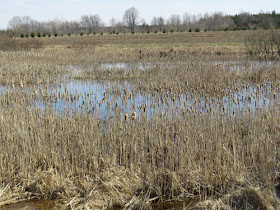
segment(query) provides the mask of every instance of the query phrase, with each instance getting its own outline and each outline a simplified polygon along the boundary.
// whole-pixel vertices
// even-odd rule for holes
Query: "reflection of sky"
[[[78,112],[92,113],[98,116],[107,118],[112,116],[116,113],[114,107],[117,105],[122,114],[130,114],[135,111],[140,118],[140,113],[147,117],[156,116],[161,113],[175,117],[182,111],[190,113],[206,114],[208,108],[210,111],[209,102],[212,106],[212,115],[216,107],[222,113],[224,108],[224,113],[230,115],[234,112],[237,115],[241,116],[244,112],[250,110],[253,115],[257,108],[264,109],[272,106],[275,101],[274,98],[274,93],[277,93],[276,87],[266,89],[262,87],[259,92],[256,86],[252,86],[243,89],[229,96],[230,94],[221,97],[220,99],[215,97],[211,98],[207,96],[207,99],[198,95],[189,93],[175,94],[171,94],[167,91],[162,94],[151,94],[138,91],[133,94],[131,98],[129,96],[133,89],[133,83],[125,82],[103,81],[105,82],[91,82],[74,81],[63,84],[59,87],[51,89],[50,93],[54,95],[63,95],[66,88],[68,92],[68,96],[76,97],[76,100],[71,101],[71,97],[68,99],[59,99],[58,101],[46,102],[41,101],[37,106],[42,107],[49,106],[54,110],[61,113],[65,110],[69,111],[74,110]],[[90,100],[95,108],[94,111],[90,105]],[[105,102],[102,101],[104,97],[104,93],[106,93]],[[163,97],[167,94],[172,97]],[[125,97],[125,89],[127,89],[127,94]],[[171,100],[175,97],[175,101]],[[120,98],[122,94],[123,99]],[[251,99],[249,102],[249,96]],[[110,107],[108,104],[110,101]],[[145,107],[145,112],[143,111]]]
[[[160,113],[175,118],[179,113],[192,114],[207,114],[207,110],[213,114],[218,111],[230,115],[234,114],[240,116],[249,109],[253,115],[257,109],[265,109],[274,104],[278,100],[278,89],[273,85],[269,83],[264,87],[254,85],[241,89],[236,92],[232,93],[227,92],[219,97],[202,96],[197,94],[191,94],[190,92],[176,93],[170,93],[168,90],[150,93],[139,90],[137,82],[119,81],[83,81],[74,79],[69,82],[65,82],[57,85],[50,85],[47,91],[44,86],[34,88],[37,89],[38,99],[35,106],[41,110],[46,108],[50,108],[58,113],[63,113],[65,110],[70,112],[74,111],[80,113],[89,113],[104,118],[108,118],[116,114],[116,103],[117,109],[122,115],[126,114],[130,114],[135,111],[139,117],[143,116],[148,117],[158,116]],[[98,69],[123,69],[129,71],[130,68],[141,70],[148,68],[150,64],[142,64],[132,65],[121,63],[119,64],[101,64]],[[33,86],[22,90],[31,97],[34,93]],[[0,94],[5,93],[8,89],[11,93],[13,88],[0,86]],[[236,71],[242,67],[240,63],[230,62],[235,65],[231,67]],[[80,66],[72,66],[68,69],[74,73],[79,71]],[[271,67],[272,63],[261,63],[257,66],[262,66]],[[43,92],[48,91],[48,94],[45,93],[41,94],[39,88],[43,89]],[[252,66],[257,63],[248,63]],[[277,96],[274,100],[274,92]],[[46,98],[46,94],[52,96]],[[35,105],[30,104],[31,107]],[[131,97],[128,96],[132,93]]]

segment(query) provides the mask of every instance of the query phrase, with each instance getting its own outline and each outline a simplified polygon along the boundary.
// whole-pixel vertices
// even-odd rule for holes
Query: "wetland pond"
[[[40,109],[51,108],[57,112],[61,113],[66,110],[71,111],[92,113],[97,116],[104,118],[112,117],[115,113],[116,107],[120,110],[122,114],[136,112],[138,116],[152,117],[160,114],[167,114],[176,118],[178,111],[187,112],[198,114],[215,113],[212,109],[220,110],[229,115],[233,113],[240,115],[249,110],[253,113],[259,109],[266,109],[276,104],[279,95],[278,86],[269,82],[262,84],[255,84],[248,86],[244,86],[233,92],[226,90],[224,94],[215,97],[188,91],[170,92],[169,89],[155,92],[144,91],[139,88],[139,81],[120,80],[81,80],[71,79],[58,85],[48,88],[48,94],[51,100],[38,100],[36,107]],[[103,63],[98,66],[98,69],[107,70],[116,70],[130,71],[131,69],[144,71],[156,66],[160,68],[169,68],[171,64],[131,63]],[[245,68],[256,69],[265,67],[270,68],[276,65],[280,66],[280,62],[249,62],[243,63],[235,61],[229,62],[215,62],[215,65],[235,71],[241,71]],[[82,67],[77,67],[71,66],[70,70],[77,72]]]
[[[65,111],[70,112],[74,111],[80,113],[92,114],[95,117],[107,119],[116,115],[117,109],[119,114],[124,115],[136,112],[140,119],[143,117],[149,118],[167,115],[169,120],[175,120],[179,113],[191,114],[197,116],[205,114],[214,115],[217,110],[227,116],[237,115],[241,117],[249,111],[253,114],[259,109],[267,109],[279,104],[279,86],[270,82],[266,82],[263,84],[255,84],[247,86],[242,86],[238,90],[233,92],[226,90],[224,95],[214,96],[210,96],[203,94],[190,91],[181,91],[173,92],[168,90],[154,91],[143,91],[139,86],[139,82],[125,80],[121,81],[115,80],[79,80],[71,78],[58,84],[54,84],[47,87],[43,85],[39,86],[25,87],[22,89],[3,86],[0,89],[1,94],[5,94],[8,92],[17,91],[24,94],[33,99],[34,103],[29,103],[28,107],[43,111],[46,109],[50,109],[62,115]],[[42,200],[38,201],[30,201],[4,206],[3,210],[12,209],[16,210],[21,209],[55,209],[56,202],[49,200]],[[99,65],[99,70],[115,69],[128,71],[132,68],[140,71],[144,71],[150,68],[152,64],[104,63]],[[243,70],[244,64],[237,62],[217,62],[214,64],[227,69],[230,65],[230,70],[238,72]],[[251,69],[266,67],[271,68],[279,63],[270,62],[266,63],[258,62],[246,63]],[[76,75],[81,70],[79,66],[72,66],[68,69]],[[164,68],[165,64],[160,66]]]
[[[167,90],[160,93],[151,93],[138,90],[134,91],[134,84],[127,81],[122,82],[114,81],[104,81],[100,82],[86,81],[72,81],[63,83],[56,87],[48,88],[48,92],[49,98],[44,98],[43,95],[39,95],[36,107],[40,109],[50,108],[61,114],[65,110],[71,111],[92,113],[99,116],[107,118],[115,114],[116,106],[120,109],[123,114],[135,111],[139,117],[142,110],[148,118],[158,113],[172,113],[176,115],[177,110],[191,111],[194,113],[203,113],[210,109],[213,105],[219,109],[223,109],[224,113],[241,113],[250,109],[253,114],[258,108],[263,109],[271,107],[279,96],[278,89],[279,88],[268,82],[265,87],[256,85],[246,87],[232,94],[228,92],[219,98],[215,97],[202,96],[198,94],[194,94],[190,92],[186,92],[170,94]]]
[[[28,97],[33,98],[35,103],[29,103],[29,107],[35,108],[41,111],[47,109],[51,109],[61,115],[64,111],[70,112],[74,111],[80,113],[91,113],[95,116],[105,119],[109,118],[115,115],[117,110],[122,115],[136,112],[137,116],[150,118],[151,117],[167,115],[172,119],[177,117],[178,113],[192,114],[196,115],[200,114],[209,114],[213,115],[218,111],[229,115],[233,114],[242,116],[243,113],[249,110],[252,113],[259,109],[266,109],[278,103],[279,93],[279,86],[270,82],[266,82],[263,84],[257,84],[242,86],[235,91],[228,90],[224,91],[223,95],[211,96],[206,94],[185,90],[173,92],[167,89],[163,89],[159,91],[142,90],[139,85],[142,81],[116,80],[81,80],[70,78],[58,84],[54,84],[47,87],[41,86],[24,87],[22,90]],[[266,67],[271,68],[275,65],[279,65],[279,62],[251,62],[244,64],[231,61],[233,62],[215,62],[215,65],[221,66],[225,68],[229,66],[233,70],[241,70],[244,65],[251,67],[249,68]],[[123,69],[127,71],[131,70],[131,68],[145,71],[150,64],[108,63],[99,64],[100,69]],[[14,88],[8,87],[0,87],[1,94],[8,91],[12,92]],[[70,71],[77,73],[81,67],[75,66],[71,66]]]

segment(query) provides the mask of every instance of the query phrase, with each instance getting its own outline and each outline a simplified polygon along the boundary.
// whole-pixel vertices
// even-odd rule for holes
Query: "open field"
[[[31,38],[13,40],[14,47],[0,52],[0,205],[3,209],[27,207],[42,209],[46,206],[50,208],[81,209],[218,209],[275,209],[280,204],[275,195],[280,196],[279,152],[280,136],[280,69],[279,56],[270,61],[263,61],[250,57],[243,41],[259,31],[237,31],[235,32],[213,32],[161,34],[131,34],[38,38],[35,46],[30,47]]]

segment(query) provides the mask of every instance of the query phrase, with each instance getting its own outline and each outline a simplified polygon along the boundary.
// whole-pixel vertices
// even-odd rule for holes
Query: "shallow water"
[[[51,109],[59,114],[65,111],[91,114],[105,119],[114,116],[117,112],[122,115],[134,112],[140,117],[152,117],[168,115],[169,119],[178,117],[178,113],[195,114],[193,115],[204,114],[209,114],[213,115],[218,112],[222,112],[230,116],[233,114],[242,116],[242,113],[249,111],[253,114],[258,110],[262,109],[266,109],[279,103],[279,91],[275,84],[268,83],[264,85],[254,85],[241,88],[236,92],[230,93],[227,90],[224,95],[212,97],[205,95],[201,95],[186,91],[179,93],[174,93],[164,89],[160,92],[150,92],[140,91],[138,82],[103,80],[104,81],[71,80],[65,79],[64,82],[50,86],[46,89],[44,86],[34,87],[27,87],[22,90],[30,97],[36,98],[36,104],[29,104],[30,108],[35,107],[40,110]],[[111,68],[127,69],[134,68],[145,69],[147,64],[140,64],[117,63],[113,64],[100,64],[99,68]],[[248,64],[252,66],[260,66],[264,65],[273,66],[274,62],[252,62]],[[232,65],[238,68],[244,64],[233,61],[221,63],[226,66]],[[13,91],[12,87],[0,87],[0,94],[4,94],[7,90]],[[70,70],[74,71],[83,67],[72,66]],[[218,62],[214,65],[220,65]]]
[[[116,81],[79,81],[73,80],[48,89],[48,93],[51,97],[47,100],[39,99],[37,103],[36,107],[42,110],[46,108],[50,108],[59,113],[66,111],[72,111],[84,113],[89,113],[102,118],[108,118],[114,116],[118,110],[122,115],[136,112],[139,117],[152,117],[161,114],[168,115],[171,117],[175,117],[181,112],[200,114],[205,114],[212,110],[212,114],[218,110],[226,114],[230,115],[235,113],[241,116],[243,112],[250,111],[253,115],[256,110],[263,110],[273,106],[279,102],[279,92],[277,87],[272,84],[266,84],[266,87],[259,85],[249,86],[231,94],[227,92],[224,96],[217,97],[203,96],[196,94],[191,94],[190,92],[176,93],[170,93],[164,90],[162,93],[152,92],[143,92],[136,88],[137,84],[126,81],[122,82]]]
[[[139,70],[148,70],[151,65],[152,64],[142,63],[102,63],[98,65],[98,69],[101,70],[111,69],[128,70],[134,69]]]
[[[106,71],[104,70],[113,71],[126,71],[137,70],[141,71],[150,70],[156,68],[164,69],[167,68],[171,68],[175,66],[180,66],[185,67],[183,66],[191,64],[183,61],[179,61],[175,63],[173,62],[159,62],[153,62],[155,63],[147,62],[136,62],[130,63],[126,62],[108,63],[100,63],[97,65],[88,66],[78,65],[69,65],[69,69],[72,75],[73,76],[77,76],[81,73],[83,69],[88,69],[91,71]],[[216,67],[226,70],[235,71],[233,72],[239,73],[245,70],[249,70],[256,71],[262,68],[268,68],[270,69],[275,66],[280,66],[280,61],[216,61],[206,62],[200,61],[197,63],[190,63],[193,65],[205,65],[211,68]]]
[[[59,202],[55,200],[32,200],[28,201],[24,201],[13,204],[2,206],[0,208],[2,210],[51,210],[60,209],[59,206],[60,208]]]
[[[228,62],[220,61],[216,61],[214,62],[210,62],[218,67],[220,67],[225,70],[225,69],[229,69],[231,71],[235,71],[233,72],[239,73],[245,70],[258,70],[262,68],[269,68],[269,69],[275,66],[280,66],[280,62],[278,61],[226,61]],[[207,65],[209,65],[209,61],[208,63],[204,63]]]

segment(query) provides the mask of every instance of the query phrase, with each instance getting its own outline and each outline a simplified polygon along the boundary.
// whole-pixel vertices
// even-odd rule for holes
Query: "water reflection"
[[[202,115],[223,113],[229,116],[234,115],[242,116],[246,111],[254,114],[257,110],[266,109],[273,106],[278,103],[279,93],[278,86],[270,83],[257,84],[239,88],[235,91],[227,90],[221,95],[206,95],[200,92],[192,92],[187,89],[175,92],[161,89],[160,91],[151,90],[151,92],[141,90],[139,81],[107,81],[105,80],[99,81],[73,80],[66,80],[59,84],[55,84],[46,88],[44,86],[26,87],[22,90],[28,97],[35,99],[36,103],[29,103],[29,107],[35,107],[40,110],[51,109],[59,114],[63,114],[66,111],[70,113],[74,111],[78,113],[90,114],[107,119],[117,114],[130,114],[135,111],[139,117],[160,117],[168,116],[169,119],[176,119],[179,113],[185,115],[193,115],[197,116]],[[122,63],[110,64],[100,64],[99,68],[110,68],[129,69],[131,68],[146,69],[149,64],[132,64]],[[250,62],[252,68],[256,65],[260,67],[264,65],[269,66],[279,65],[279,63],[267,62],[265,64],[261,62]],[[222,68],[232,65],[238,68],[245,65],[235,62],[221,62]],[[18,91],[8,87],[0,87],[0,93],[2,94],[8,91]],[[78,71],[83,67],[71,66],[73,71]],[[221,65],[218,62],[214,65]]]
[[[263,85],[257,85],[244,87],[237,91],[232,93],[228,89],[223,96],[215,96],[203,95],[186,91],[174,93],[167,90],[148,92],[143,92],[136,87],[139,84],[126,81],[122,82],[116,81],[79,81],[73,80],[48,89],[48,93],[51,97],[46,100],[40,99],[36,106],[41,109],[50,108],[59,113],[66,111],[91,114],[104,118],[109,118],[115,115],[117,111],[122,114],[131,113],[135,111],[139,117],[148,117],[158,116],[162,114],[175,118],[181,113],[198,115],[205,114],[213,114],[220,112],[229,115],[233,114],[242,116],[242,113],[249,111],[253,114],[258,110],[262,109],[266,109],[273,106],[278,100],[278,87],[270,83]]]

